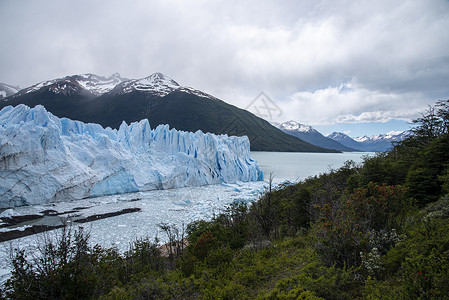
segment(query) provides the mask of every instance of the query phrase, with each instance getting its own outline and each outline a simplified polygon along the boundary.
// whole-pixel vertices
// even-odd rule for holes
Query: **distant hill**
[[[181,86],[172,79],[160,73],[155,73],[145,78],[132,80],[121,77],[117,74],[107,77],[90,74],[75,75],[39,83],[28,88],[24,89],[0,102],[0,107],[11,105],[25,104],[31,107],[40,104],[58,117],[67,117],[75,120],[97,123],[117,129],[123,120],[128,123],[148,118],[152,127],[162,124],[169,124],[171,128],[187,131],[195,131],[200,130],[217,134],[224,134],[241,136],[247,135],[251,143],[251,150],[260,151],[321,152],[338,152],[313,145],[283,132],[262,119],[245,110],[236,107],[201,91]]]
[[[385,134],[382,134],[370,137],[366,136],[354,138],[354,139],[343,133],[339,132],[335,132],[327,136],[327,137],[336,141],[344,145],[361,151],[372,152],[384,152],[390,150],[393,146],[392,142],[398,142],[403,140],[411,133],[407,131],[401,132],[393,132]]]
[[[338,142],[323,135],[311,126],[302,124],[295,121],[288,121],[283,123],[271,123],[276,127],[280,129],[284,132],[288,134],[292,135],[304,141],[320,147],[342,151],[352,152],[355,151],[360,151],[344,145]]]

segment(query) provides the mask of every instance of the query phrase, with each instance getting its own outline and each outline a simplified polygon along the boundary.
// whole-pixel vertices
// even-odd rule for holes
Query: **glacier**
[[[33,108],[23,105],[4,107],[0,112],[0,208],[4,208],[74,200],[100,196],[161,189],[166,189],[222,183],[231,183],[263,180],[263,174],[256,161],[251,158],[249,138],[205,133],[198,131],[194,133],[170,129],[168,125],[160,125],[152,130],[147,119],[129,124],[123,122],[118,129],[104,128],[97,124],[85,123],[55,116],[39,105]]]

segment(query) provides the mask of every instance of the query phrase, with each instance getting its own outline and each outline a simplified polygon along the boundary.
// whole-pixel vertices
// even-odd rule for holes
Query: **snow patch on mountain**
[[[384,134],[374,135],[370,137],[366,136],[358,137],[354,138],[355,141],[362,143],[374,143],[376,142],[385,140],[386,141],[390,141],[390,142],[403,140],[406,135],[410,134],[406,131],[391,131],[391,132]]]
[[[128,93],[134,91],[143,91],[152,93],[164,96],[181,87],[177,82],[171,79],[160,73],[155,73],[151,75],[142,79],[137,79],[124,82],[120,86],[120,93]]]
[[[275,126],[282,130],[304,132],[304,133],[311,132],[317,132],[316,130],[311,127],[312,126],[302,124],[292,120],[288,121],[277,125],[278,126]]]
[[[180,91],[195,95],[200,97],[212,99],[217,99],[217,98],[211,95],[206,93],[199,90],[194,89],[190,87],[181,87],[177,90]]]
[[[114,194],[220,183],[224,182],[231,183],[239,181],[255,181],[263,179],[263,174],[256,162],[250,157],[250,146],[248,138],[223,135],[218,136],[200,131],[193,133],[169,129],[168,125],[161,125],[151,130],[148,119],[129,124],[123,123],[118,130],[103,127],[97,124],[88,124],[64,118],[59,118],[46,111],[42,105],[32,108],[22,105],[5,107],[0,112],[0,208],[63,201]]]
[[[57,94],[69,94],[73,92],[77,92],[83,89],[88,91],[94,95],[98,96],[110,91],[118,84],[128,79],[121,78],[120,74],[116,73],[108,77],[100,76],[87,73],[89,74],[84,74],[68,76],[65,77],[41,82],[30,87],[22,90],[18,94],[19,95],[36,92],[44,88],[45,88]]]
[[[95,95],[101,95],[110,91],[118,84],[126,80],[126,79],[122,78],[119,73],[115,73],[108,77],[99,76],[92,74],[83,74],[78,76],[78,82],[84,89],[88,90]]]
[[[124,94],[136,91],[148,92],[148,93],[162,97],[167,95],[175,91],[180,91],[211,99],[215,99],[215,97],[201,91],[188,87],[184,87],[180,85],[175,81],[167,76],[166,76],[161,73],[155,73],[151,75],[142,79],[136,79],[127,81],[120,84],[116,87],[112,93]]]
[[[351,138],[347,135],[341,132],[334,132],[332,133],[325,136],[327,137],[335,140],[339,140],[348,139],[346,138],[353,139]]]
[[[359,137],[355,137],[354,140],[361,143],[365,142],[371,139],[369,137],[365,135],[366,136]]]

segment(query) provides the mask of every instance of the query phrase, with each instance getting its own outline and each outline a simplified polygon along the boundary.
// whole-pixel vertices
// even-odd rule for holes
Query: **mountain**
[[[370,151],[382,152],[390,150],[393,142],[398,142],[403,140],[410,135],[410,131],[403,131],[397,132],[393,131],[386,134],[381,134],[369,137],[368,136],[358,137],[353,140],[360,143],[364,145],[368,149],[374,149]]]
[[[295,121],[288,121],[283,123],[271,123],[276,127],[286,133],[296,137],[304,141],[317,146],[329,149],[333,149],[341,151],[345,151],[349,152],[356,151],[360,151],[355,149],[345,146],[338,142],[332,139],[326,137],[312,127],[307,125],[302,124]]]
[[[26,94],[32,94],[35,92],[51,92],[55,94],[68,95],[74,95],[84,91],[96,96],[103,94],[111,90],[118,84],[129,79],[121,78],[120,74],[116,73],[108,77],[99,76],[87,73],[89,74],[74,75],[47,81],[41,82],[30,87],[21,90],[13,97],[16,98]]]
[[[40,83],[20,91],[16,94],[1,101],[0,108],[5,106],[23,104],[33,107],[39,104],[58,117],[64,117],[85,122],[98,123],[105,127],[118,128],[123,121],[129,123],[143,119],[150,119],[152,125],[167,124],[171,127],[179,130],[195,132],[199,130],[216,134],[224,134],[240,136],[246,135],[251,141],[251,150],[262,151],[326,152],[337,152],[315,146],[283,132],[262,119],[245,110],[236,107],[201,91],[179,85],[176,81],[160,73],[155,73],[145,78],[129,80],[122,78],[117,73],[107,78],[91,74],[69,76]]]
[[[15,94],[19,91],[19,87],[14,86],[3,83],[0,83],[0,101]]]
[[[333,140],[338,142],[343,145],[348,147],[362,151],[364,151],[363,148],[363,144],[360,143],[356,141],[347,135],[343,133],[339,132],[334,132],[326,136],[327,137]]]
[[[344,145],[361,151],[372,152],[383,152],[387,151],[392,148],[392,143],[404,140],[410,133],[407,131],[402,132],[392,132],[385,134],[380,134],[375,136],[369,137],[368,136],[358,137],[353,139],[347,135],[343,133],[339,132],[335,132],[327,136],[329,138],[339,142]]]
[[[147,119],[127,125],[124,121],[118,130],[106,129],[97,124],[88,124],[64,118],[59,118],[46,111],[42,105],[32,108],[22,105],[5,107],[0,112],[0,157],[1,173],[0,190],[0,208],[72,200],[114,194],[220,183],[224,182],[231,183],[238,181],[255,181],[263,179],[263,174],[256,162],[251,159],[248,137],[222,136],[199,132],[194,133],[170,129],[165,124],[151,129]]]
[[[43,105],[51,112],[55,115],[61,117],[67,117],[72,119],[86,121],[82,117],[90,102],[95,100],[101,95],[111,90],[119,83],[127,79],[122,79],[117,72],[109,77],[98,76],[93,74],[86,74],[69,76],[52,80],[44,81],[24,89],[0,102],[0,108],[9,105],[15,106],[19,104],[24,104],[30,107],[38,105]],[[89,121],[95,123],[94,119]]]

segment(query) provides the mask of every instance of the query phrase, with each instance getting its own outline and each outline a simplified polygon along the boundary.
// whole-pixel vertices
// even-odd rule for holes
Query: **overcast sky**
[[[128,78],[141,78],[160,71],[183,85],[202,90],[239,107],[250,108],[256,104],[253,100],[263,91],[273,109],[272,121],[294,120],[314,126],[324,132],[335,130],[346,131],[354,137],[363,133],[371,134],[405,129],[407,121],[417,117],[418,113],[437,100],[449,98],[449,0],[373,1],[305,1],[215,1],[211,0],[177,1],[131,1],[0,0],[0,29],[2,34],[0,50],[0,82],[26,87],[38,82],[74,74],[89,73],[108,75],[117,72]]]

